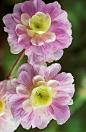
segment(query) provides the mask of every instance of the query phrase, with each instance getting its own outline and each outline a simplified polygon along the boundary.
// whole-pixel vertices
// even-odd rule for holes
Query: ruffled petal
[[[48,67],[49,74],[49,78],[53,79],[61,69],[61,68],[60,64],[55,63],[53,64],[52,65]],[[57,81],[58,81],[58,80],[57,79]]]
[[[21,15],[21,20],[22,24],[26,25],[24,26],[29,26],[29,18],[28,14],[24,13]]]
[[[45,3],[41,0],[33,0],[33,2],[37,10],[37,11],[41,11],[41,10],[45,5]]]
[[[17,24],[16,28],[16,32],[18,36],[22,34],[26,34],[27,33],[26,30],[26,26],[25,26],[21,24]]]
[[[13,12],[16,13],[20,13],[21,14],[22,13],[21,8],[21,7],[23,3],[17,3],[19,4],[15,4],[14,7]]]
[[[23,48],[28,49],[30,47],[31,43],[30,42],[31,38],[32,37],[28,36],[28,34],[21,34],[20,36],[19,34],[18,42]]]
[[[17,82],[27,87],[28,87],[28,89],[32,88],[32,79],[29,73],[25,71],[22,71],[19,75],[17,79]]]
[[[67,121],[70,116],[70,111],[68,106],[67,105],[63,106],[61,106],[57,104],[52,104],[52,105],[48,107],[48,109],[52,115],[52,116],[57,122],[57,123],[62,125],[63,124]]]
[[[56,40],[56,35],[52,32],[46,32],[45,34],[41,35],[41,37],[46,43],[53,42]]]
[[[27,112],[31,113],[33,109],[31,103],[30,105],[30,100],[28,99],[24,101],[22,105],[23,109]]]
[[[25,1],[22,6],[21,9],[23,13],[27,13],[31,18],[34,14],[35,16],[35,14],[37,11],[35,6],[33,2],[31,1]]]
[[[21,97],[23,97],[28,98],[31,91],[29,90],[28,89],[28,88],[21,84],[17,86],[16,89],[16,93]]]
[[[31,43],[36,46],[40,46],[44,44],[44,42],[40,35],[36,34],[35,34],[31,40]]]

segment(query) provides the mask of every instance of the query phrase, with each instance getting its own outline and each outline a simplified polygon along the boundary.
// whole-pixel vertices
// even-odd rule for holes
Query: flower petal
[[[45,5],[45,3],[41,0],[34,0],[33,2],[37,10],[37,11],[41,11],[41,10]]]
[[[25,71],[22,71],[19,75],[17,79],[17,82],[27,87],[28,87],[28,89],[32,88],[32,82],[31,77],[29,73]]]
[[[42,38],[39,36],[41,35],[35,34],[31,40],[31,43],[36,46],[40,46],[44,44],[44,42]]]
[[[26,26],[25,26],[21,24],[17,24],[16,28],[16,32],[18,36],[22,34],[26,34],[27,33],[26,30]]]
[[[30,100],[28,99],[26,100],[22,103],[22,105],[23,109],[27,112],[31,113],[33,109],[31,103],[30,105]]]
[[[52,65],[48,67],[49,73],[49,78],[53,79],[55,75],[56,77],[57,73],[61,70],[61,68],[60,64],[55,63],[53,64]],[[57,81],[58,81],[58,80],[57,79]]]
[[[26,25],[24,26],[29,26],[29,18],[28,14],[24,13],[21,15],[21,20],[22,24]]]
[[[31,18],[36,12],[37,11],[35,6],[33,2],[31,1],[25,1],[22,6],[21,9],[23,13],[27,13]]]
[[[22,13],[21,9],[22,3],[17,3],[19,4],[15,4],[14,7],[13,12],[16,13]]]
[[[52,105],[48,107],[48,108],[54,119],[56,119],[57,123],[62,125],[63,124],[67,121],[70,116],[70,111],[68,106],[67,105],[63,106],[58,105],[56,104],[52,104]]]
[[[42,39],[47,43],[52,42],[56,40],[56,35],[54,33],[50,32],[46,32],[45,34],[41,35]]]
[[[42,81],[44,81],[44,78],[42,76],[38,75],[37,75],[33,77],[32,81],[35,87],[36,85],[37,87],[37,82]]]
[[[28,49],[30,46],[31,45],[30,41],[31,37],[26,33],[27,34],[23,34],[19,35],[18,41],[21,46],[26,49]]]
[[[30,93],[30,90],[26,89],[28,88],[21,84],[17,86],[16,89],[17,94],[21,97],[23,97],[28,98]]]

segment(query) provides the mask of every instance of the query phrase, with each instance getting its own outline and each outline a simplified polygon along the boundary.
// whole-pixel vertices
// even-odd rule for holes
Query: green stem
[[[17,59],[9,72],[6,76],[5,79],[7,80],[11,78],[14,71],[17,66],[22,59],[25,53],[25,50],[23,50],[19,55]]]

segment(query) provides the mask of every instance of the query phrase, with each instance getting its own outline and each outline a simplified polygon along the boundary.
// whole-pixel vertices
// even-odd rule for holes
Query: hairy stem
[[[24,55],[25,51],[24,49],[19,55],[17,59],[11,69],[8,73],[5,78],[7,80],[11,78],[14,71],[17,66],[22,59]]]

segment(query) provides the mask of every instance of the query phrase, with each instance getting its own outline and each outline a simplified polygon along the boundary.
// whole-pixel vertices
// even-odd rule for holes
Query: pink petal
[[[22,71],[19,75],[17,79],[17,82],[25,86],[29,89],[32,88],[32,81],[31,77],[29,73],[25,71]]]
[[[45,5],[45,3],[41,0],[34,0],[33,2],[37,10],[37,11],[41,11],[41,10]]]
[[[21,14],[19,13],[13,13],[12,15],[16,23],[19,23],[17,24],[21,23]]]
[[[26,63],[26,64],[21,65],[18,70],[18,71],[17,75],[18,73],[18,77],[20,73],[24,71],[28,72],[31,78],[33,78],[34,74],[35,75],[32,65]]]
[[[46,67],[42,65],[33,65],[34,70],[36,75],[40,75],[41,76],[46,80],[49,75],[47,67]]]
[[[44,81],[44,78],[42,76],[38,75],[37,75],[35,76],[34,76],[32,81],[34,86],[37,86],[37,82],[42,81]]]
[[[16,25],[16,23],[14,19],[13,18],[12,14],[8,14],[3,17],[3,21],[7,28],[8,29],[15,29]]]
[[[68,105],[71,99],[71,98],[67,93],[63,91],[57,90],[57,94],[56,98],[53,99],[53,103],[56,104],[63,105],[61,106],[65,105]]]
[[[41,35],[35,34],[31,40],[31,43],[36,46],[40,46],[44,44],[44,42],[40,36]]]
[[[21,9],[22,3],[17,3],[19,4],[15,4],[13,11],[15,13],[22,13]]]
[[[10,52],[11,50],[11,53],[16,54],[20,53],[23,49],[24,48],[20,46],[20,45],[12,43],[13,42],[9,42],[9,44],[11,48]]]
[[[28,49],[29,48],[31,44],[30,41],[31,37],[27,34],[22,34],[20,35],[19,36],[18,41],[21,46],[26,49]]]
[[[52,65],[48,67],[49,74],[49,78],[53,79],[56,74],[57,76],[57,74],[61,69],[61,68],[60,64],[55,63],[53,64]],[[58,80],[57,79],[57,81],[58,81]]]
[[[24,26],[29,26],[29,18],[28,14],[24,13],[21,15],[21,20],[22,24],[26,25]]]
[[[40,129],[44,129],[46,126],[47,128],[47,126],[51,119],[50,115],[46,112],[48,111],[43,112],[41,115],[34,115],[33,117],[32,128],[38,127]]]
[[[53,104],[49,107],[48,108],[53,117],[57,122],[57,123],[62,125],[63,124],[67,121],[70,116],[70,111],[68,106],[67,105],[63,106],[57,105],[58,104]]]
[[[56,18],[58,11],[58,10],[54,4],[52,3],[45,5],[42,9],[43,14],[44,13],[48,13],[50,16],[53,22],[54,17],[55,18]]]
[[[16,89],[17,94],[21,97],[23,97],[28,98],[31,91],[29,92],[28,88],[21,84],[17,86]]]
[[[42,39],[47,43],[52,42],[56,40],[56,35],[54,33],[50,32],[46,32],[45,34],[41,35]]]
[[[31,18],[36,12],[36,8],[33,2],[31,1],[25,1],[22,6],[21,9],[23,13],[27,13]]]
[[[31,103],[30,105],[30,100],[28,99],[24,101],[22,105],[23,109],[27,112],[31,113],[33,109]]]
[[[47,82],[47,86],[48,85],[51,87],[56,89],[57,91],[59,89],[60,83],[56,80],[50,80]]]
[[[17,24],[16,28],[16,32],[18,36],[22,34],[26,34],[27,33],[26,30],[26,26],[25,26],[21,24]]]

